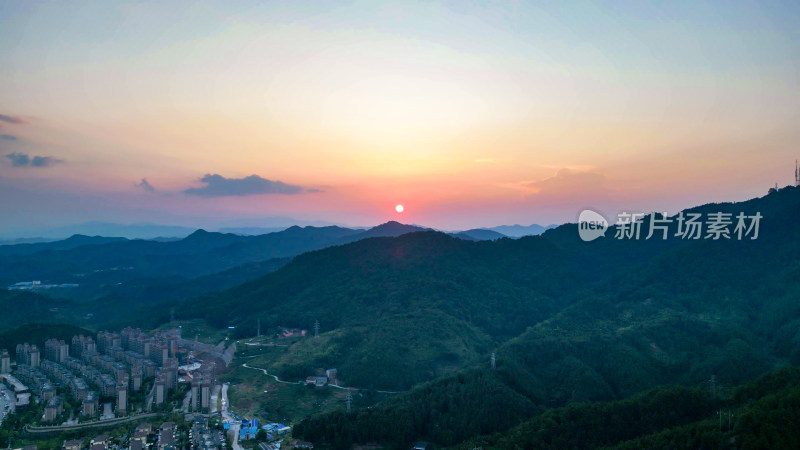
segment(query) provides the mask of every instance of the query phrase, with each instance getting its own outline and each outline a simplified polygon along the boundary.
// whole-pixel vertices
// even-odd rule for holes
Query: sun
[[[401,204],[397,204],[395,208],[396,212],[401,213],[404,211],[404,206]]]

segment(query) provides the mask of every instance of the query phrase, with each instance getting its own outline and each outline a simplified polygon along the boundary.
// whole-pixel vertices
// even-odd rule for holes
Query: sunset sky
[[[618,211],[670,211],[711,201],[741,200],[765,194],[769,186],[792,184],[795,160],[800,154],[800,2],[681,1],[543,2],[413,1],[313,2],[110,2],[1,1],[0,12],[0,237],[6,232],[98,220],[123,223],[145,222],[203,227],[281,217],[365,226],[393,220],[447,229],[573,221],[587,206],[613,215]]]

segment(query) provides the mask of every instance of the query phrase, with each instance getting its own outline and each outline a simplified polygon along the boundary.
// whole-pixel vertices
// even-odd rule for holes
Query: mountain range
[[[670,239],[615,240],[616,226],[605,237],[589,243],[579,240],[576,224],[561,226],[538,237],[478,243],[444,240],[433,246],[432,236],[416,233],[385,243],[387,254],[402,254],[404,262],[383,259],[388,273],[398,273],[396,266],[420,265],[414,270],[442,283],[437,289],[432,282],[415,291],[417,277],[404,288],[417,293],[419,301],[403,302],[414,297],[397,289],[401,281],[383,278],[369,289],[400,321],[405,311],[425,311],[424,306],[473,326],[490,337],[487,341],[477,341],[473,351],[481,356],[450,374],[440,374],[375,407],[353,413],[333,413],[306,419],[297,429],[297,436],[335,447],[375,441],[399,447],[424,439],[442,446],[488,444],[487,448],[561,447],[553,441],[535,442],[536,433],[554,423],[541,414],[574,414],[563,426],[565,439],[594,425],[589,415],[579,419],[575,404],[612,405],[660,385],[679,385],[706,389],[711,378],[726,391],[784,366],[800,363],[800,188],[784,188],[767,196],[740,203],[711,204],[689,209],[683,213],[763,215],[757,239],[676,239],[677,220],[669,228]],[[677,407],[681,420],[654,417],[648,427],[614,424],[617,437],[609,438],[608,444],[699,421],[719,403],[708,401],[705,412],[693,412],[689,396],[670,402],[664,397],[648,401],[656,411]],[[307,254],[277,272],[247,284],[254,298],[291,310],[291,303],[282,301],[282,292],[293,291],[284,284],[281,291],[259,291],[259,284],[269,286],[296,263],[310,264]],[[342,302],[362,302],[357,296],[327,296],[312,284],[304,289],[329,311],[344,308]],[[522,290],[512,297],[492,297],[505,282]],[[396,347],[385,353],[405,356],[403,344],[413,340],[406,338],[385,343]],[[291,295],[309,317],[320,309],[302,301],[302,293]],[[526,259],[503,247],[528,248]],[[471,269],[454,273],[441,261]],[[472,271],[476,268],[494,268],[483,277]],[[353,365],[352,370],[370,370],[368,357],[363,366]],[[464,299],[466,292],[475,292],[480,301]],[[262,320],[270,320],[270,307],[265,307]],[[641,226],[647,231],[651,221],[645,220]],[[427,245],[416,245],[412,240],[427,241]],[[501,331],[518,335],[507,339]],[[494,354],[496,369],[489,363]],[[398,301],[389,302],[395,292]]]
[[[119,237],[129,239],[162,240],[175,240],[184,238],[198,229],[193,227],[146,223],[124,224],[95,221],[49,228],[37,228],[14,232],[0,233],[0,246],[28,243],[42,243],[62,240],[75,235],[88,236]],[[209,228],[213,231],[225,234],[233,234],[253,236],[278,232],[293,226],[309,226],[316,227],[341,226],[323,221],[306,221],[289,218],[268,218],[259,220],[239,220],[228,225]],[[483,233],[486,229],[500,234],[485,234],[493,239],[504,237],[515,238],[530,235],[538,235],[556,225],[544,226],[533,224],[528,226],[516,225],[505,225],[494,227],[451,232],[452,234],[467,233],[461,237],[468,238],[471,233]],[[347,227],[353,229],[366,230],[372,227]],[[482,240],[486,239],[473,236],[473,239]]]
[[[70,242],[35,244],[0,253],[0,279],[29,279],[37,271],[63,283],[80,272],[85,284],[58,300],[33,293],[4,293],[7,303],[34,302],[57,315],[44,318],[97,329],[115,323],[153,328],[167,322],[172,311],[178,319],[201,319],[218,328],[233,327],[234,337],[254,336],[259,322],[262,328],[322,326],[319,338],[301,340],[267,369],[286,380],[300,380],[325,368],[337,367],[342,384],[367,389],[405,391],[369,409],[312,416],[296,427],[296,436],[338,448],[371,441],[402,448],[414,440],[426,440],[445,447],[482,443],[525,447],[529,435],[572,412],[575,405],[593,402],[616,412],[640,403],[703,405],[679,422],[667,415],[655,419],[655,430],[696,423],[716,401],[669,389],[651,396],[636,397],[664,385],[698,388],[712,378],[728,389],[746,385],[760,375],[800,361],[800,188],[788,187],[745,202],[701,205],[681,212],[710,218],[719,213],[730,215],[732,231],[738,213],[761,217],[757,238],[681,239],[677,217],[670,218],[665,238],[645,238],[654,218],[643,219],[641,239],[615,239],[621,228],[612,225],[604,237],[587,243],[580,239],[577,224],[562,225],[535,236],[493,239],[492,230],[469,230],[473,237],[391,222],[366,230],[337,227],[296,227],[255,237],[198,230],[179,241],[163,242],[77,237]],[[621,434],[614,443],[646,437]],[[520,439],[510,443],[498,437],[505,432]],[[15,322],[30,321],[23,309]]]

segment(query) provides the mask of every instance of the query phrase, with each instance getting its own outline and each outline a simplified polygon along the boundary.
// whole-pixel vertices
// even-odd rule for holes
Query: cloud
[[[31,161],[31,166],[36,167],[46,167],[65,162],[62,160],[58,159],[48,156],[34,156]]]
[[[11,162],[14,167],[48,167],[65,162],[59,159],[48,156],[34,156],[32,157],[24,153],[11,153],[5,155]]]
[[[19,139],[15,136],[7,134],[2,134],[1,136],[0,134],[0,139],[12,141],[15,141]]]
[[[606,176],[598,172],[586,171],[577,171],[567,168],[562,168],[556,172],[553,176],[543,179],[531,182],[525,184],[525,187],[532,189],[534,194],[559,193],[572,193],[588,191],[605,191],[608,187],[608,180]]]
[[[155,192],[156,189],[150,184],[146,178],[142,178],[140,182],[135,184],[135,186],[143,189],[148,192]]]
[[[287,184],[280,181],[274,181],[263,178],[257,175],[253,175],[239,179],[233,178],[226,178],[217,174],[207,174],[198,180],[206,185],[199,188],[191,188],[181,191],[186,194],[209,197],[222,196],[242,196],[264,194],[297,194],[305,192],[320,192],[315,189],[307,189],[300,186]]]
[[[1,121],[13,124],[23,124],[27,123],[26,121],[19,117],[0,114],[0,121]]]
[[[13,166],[17,167],[21,167],[30,165],[30,159],[27,154],[17,153],[10,153],[5,156],[11,161]]]

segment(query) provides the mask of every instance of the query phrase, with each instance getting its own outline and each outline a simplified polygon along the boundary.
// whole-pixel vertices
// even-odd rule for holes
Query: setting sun
[[[395,208],[396,212],[401,213],[404,211],[404,206],[401,204],[397,204]]]

